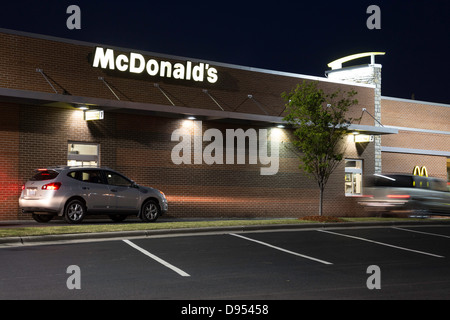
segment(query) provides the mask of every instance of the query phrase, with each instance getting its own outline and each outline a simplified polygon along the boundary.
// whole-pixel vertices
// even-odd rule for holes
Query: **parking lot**
[[[450,299],[450,226],[427,226],[331,228],[235,233],[200,234],[113,240],[93,242],[11,247],[0,248],[0,299],[225,299],[229,300],[304,299]],[[78,266],[78,274],[68,270],[69,266]],[[73,280],[78,284],[78,288],[69,288]]]

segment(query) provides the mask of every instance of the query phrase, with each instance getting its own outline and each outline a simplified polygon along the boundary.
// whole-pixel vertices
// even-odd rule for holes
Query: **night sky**
[[[382,79],[382,95],[410,99],[412,94],[419,100],[450,104],[450,0],[412,1],[401,0],[309,1],[234,1],[71,1],[58,0],[44,1],[18,1],[2,2],[0,14],[0,28],[24,31],[126,48],[259,68],[318,76],[323,76],[329,62],[351,54],[370,51],[386,51],[386,56],[377,57],[376,62],[383,64]],[[77,4],[81,10],[81,30],[69,30],[65,24],[70,15],[66,13],[67,6]],[[366,22],[371,15],[365,12],[370,5],[377,5],[381,10],[381,29],[368,30]]]

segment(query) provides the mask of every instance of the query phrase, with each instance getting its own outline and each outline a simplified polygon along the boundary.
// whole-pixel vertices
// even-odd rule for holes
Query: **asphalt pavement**
[[[240,228],[213,230],[186,230],[182,232],[136,236],[124,234],[100,239],[78,239],[68,242],[59,240],[3,246],[0,250],[0,299],[68,299],[183,300],[172,312],[181,314],[189,306],[200,306],[202,301],[255,301],[263,304],[270,300],[324,299],[450,299],[450,293],[450,224],[437,221],[425,221],[412,224],[336,224],[301,226],[283,226],[246,230]],[[225,312],[226,304],[218,304],[216,312]],[[201,301],[190,305],[188,301]]]

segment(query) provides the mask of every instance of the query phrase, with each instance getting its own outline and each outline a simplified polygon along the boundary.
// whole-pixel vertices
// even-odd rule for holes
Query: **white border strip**
[[[230,235],[242,238],[243,239],[250,241],[255,242],[262,245],[278,250],[297,256],[311,260],[324,264],[328,265],[332,265],[332,263],[322,260],[308,256],[304,255],[294,252],[275,246],[269,244],[261,241],[256,240],[237,234],[230,233]]]
[[[384,125],[384,127],[388,128],[392,128],[403,131],[419,132],[423,133],[442,134],[446,135],[450,135],[450,131],[444,131],[425,129],[418,128],[402,127],[398,126]]]
[[[427,101],[416,100],[401,98],[385,96],[381,96],[381,100],[389,100],[402,102],[411,103],[422,104],[431,106],[446,107],[450,107],[450,104],[439,103]]]
[[[338,233],[333,232],[325,230],[317,230],[317,231],[331,234],[350,238],[364,241],[376,244],[390,247],[403,250],[431,256],[439,258],[446,258],[443,256],[437,255],[425,252],[397,246],[389,244],[371,240],[354,236]]]
[[[174,266],[162,259],[152,254],[146,250],[140,247],[128,240],[124,240],[122,241],[126,243],[137,250],[151,258],[165,266],[170,269],[174,271],[180,275],[184,277],[189,277],[191,276],[182,270]]]
[[[382,152],[400,153],[413,154],[426,155],[437,156],[450,157],[450,152],[445,151],[433,150],[414,149],[408,148],[392,147],[382,146],[381,149]]]

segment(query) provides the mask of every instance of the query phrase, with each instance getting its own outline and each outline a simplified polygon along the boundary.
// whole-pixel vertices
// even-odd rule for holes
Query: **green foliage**
[[[310,82],[304,81],[289,93],[283,93],[282,96],[287,103],[285,121],[294,126],[295,130],[294,132],[295,140],[291,141],[293,146],[299,151],[299,157],[301,161],[300,168],[305,172],[313,176],[317,182],[321,192],[320,209],[320,215],[322,211],[322,194],[329,177],[343,159],[344,153],[344,147],[343,138],[347,133],[347,128],[354,119],[346,118],[346,113],[350,106],[357,104],[359,102],[353,97],[358,93],[353,90],[349,92],[338,90],[332,93],[326,93],[317,87],[317,82]]]

